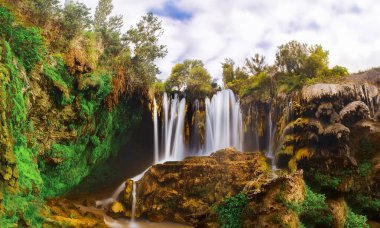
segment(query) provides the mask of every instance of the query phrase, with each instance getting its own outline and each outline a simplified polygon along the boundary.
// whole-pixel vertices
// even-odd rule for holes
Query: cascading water
[[[136,187],[137,189],[136,183],[137,182],[133,181],[132,194],[132,201],[131,216],[131,223],[134,223],[135,221],[136,204]]]
[[[169,99],[166,93],[164,93],[163,100],[163,129],[164,134],[161,147],[164,151],[164,156],[160,159],[165,161],[173,159],[178,160],[182,159],[185,154],[184,135],[185,113],[185,108],[186,102],[185,98],[179,99],[178,95],[175,95],[173,99]],[[158,145],[158,130],[154,132],[154,143]],[[154,119],[154,124],[158,126],[158,119]],[[159,158],[161,153],[157,152]]]
[[[202,154],[207,154],[227,147],[232,146],[241,151],[243,143],[243,137],[242,116],[240,108],[240,103],[236,100],[234,95],[231,90],[223,90],[214,95],[210,102],[210,100],[207,97],[205,101],[206,107],[206,131],[205,146]]]
[[[266,155],[266,157],[270,159],[272,164],[272,170],[276,170],[277,168],[275,162],[274,147],[273,149],[274,142],[274,138],[276,130],[276,128],[277,127],[273,126],[272,113],[272,108],[270,108],[268,118],[268,127],[269,131],[268,136],[268,147]]]
[[[174,95],[171,99],[164,92],[162,103],[162,130],[161,141],[159,140],[158,131],[154,130],[154,146],[161,142],[161,146],[156,147],[161,148],[162,152],[157,152],[158,156],[162,161],[173,160],[181,160],[186,156],[194,154],[199,155],[207,155],[217,150],[232,146],[241,151],[242,150],[243,140],[242,114],[240,108],[240,104],[235,97],[231,90],[224,90],[215,94],[210,101],[209,97],[205,99],[206,110],[205,123],[205,140],[204,145],[200,146],[195,143],[185,143],[184,131],[185,129],[185,108],[186,102],[185,98],[179,99],[178,95]],[[158,126],[158,122],[157,113],[154,113],[154,127]],[[195,100],[194,112],[199,111],[199,104]],[[198,130],[194,130],[194,134],[200,134]],[[199,139],[198,135],[192,137]],[[191,148],[192,145],[198,148]],[[187,147],[184,145],[191,145]]]
[[[223,90],[214,95],[211,101],[206,97],[206,113],[205,144],[201,150],[201,155],[206,155],[217,150],[232,146],[238,150],[242,150],[243,138],[242,115],[239,102],[235,98],[234,93],[230,90]],[[164,92],[162,103],[162,124],[159,125],[158,108],[156,99],[153,100],[154,144],[154,164],[170,160],[182,160],[185,156],[190,155],[193,150],[185,147],[185,128],[186,102],[185,98],[180,99],[178,95],[174,95],[171,99]],[[137,197],[137,181],[141,179],[144,174],[149,168],[133,178],[132,200],[131,211],[131,219],[128,225],[132,226],[136,225],[135,220]],[[115,202],[125,186],[125,181],[117,189],[110,198],[99,201],[97,201],[97,205],[104,208],[109,207],[111,203]],[[159,135],[159,126],[161,127],[161,142]],[[117,222],[108,222],[108,224],[117,224]],[[196,105],[195,108],[198,110],[200,106]]]
[[[157,105],[155,97],[154,100],[154,110],[153,115],[154,115],[153,119],[154,125],[154,163],[156,164],[159,160],[159,156],[158,139],[158,122],[157,109]]]

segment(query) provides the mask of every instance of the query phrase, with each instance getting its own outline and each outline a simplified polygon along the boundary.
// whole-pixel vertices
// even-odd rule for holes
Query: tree
[[[32,15],[33,22],[37,24],[38,25],[43,26],[48,22],[55,16],[60,15],[61,11],[60,2],[59,0],[35,0],[31,1],[27,1],[27,6],[30,11],[31,11]]]
[[[237,67],[235,70],[235,79],[240,80],[244,80],[249,78],[249,76],[245,70],[243,69],[245,68]]]
[[[268,66],[265,63],[265,58],[263,55],[259,55],[257,52],[254,56],[255,57],[247,58],[246,57],[244,69],[245,68],[251,75],[256,75],[262,72],[267,69]]]
[[[123,47],[120,35],[120,31],[123,26],[123,17],[120,15],[110,16],[112,12],[113,8],[112,0],[99,0],[98,5],[96,8],[94,19],[93,28],[94,26],[94,31],[100,33],[104,49],[103,55],[100,57],[101,61],[106,63],[112,61],[113,61],[113,57],[117,56],[121,51]]]
[[[308,56],[306,60],[305,61],[303,68],[303,75],[310,78],[325,75],[327,75],[329,70],[328,65],[329,63],[328,58],[329,52],[324,50],[323,49],[321,45],[316,45],[308,48]]]
[[[62,33],[64,37],[66,40],[70,40],[80,33],[82,31],[90,28],[92,21],[90,15],[90,8],[87,7],[82,3],[75,2],[75,3],[70,4],[65,7],[63,13],[63,18],[61,24],[62,29]]]
[[[167,55],[167,50],[165,45],[159,44],[159,38],[163,35],[163,30],[161,27],[161,21],[151,13],[146,14],[148,15],[143,16],[139,23],[138,23],[136,27],[131,27],[123,37],[124,45],[131,48],[131,59],[133,66],[133,72],[134,76],[135,84],[138,87],[147,89],[149,85],[155,82],[156,78],[156,74],[160,73],[160,72],[154,61]]]
[[[226,85],[231,82],[235,79],[235,75],[234,68],[235,62],[230,58],[226,58],[222,64],[223,72],[223,83]]]
[[[98,31],[107,27],[107,19],[112,12],[113,8],[112,0],[99,0],[98,5],[97,5],[94,17],[94,30],[97,31]]]
[[[291,41],[287,43],[278,47],[278,50],[276,54],[275,64],[278,68],[279,71],[283,73],[294,74],[298,74],[302,71],[301,70],[305,63],[306,59],[308,55],[308,48],[306,44],[303,44],[297,41]]]
[[[111,16],[108,21],[107,26],[107,30],[110,31],[119,33],[120,31],[123,26],[123,17],[121,15],[117,15],[115,16]]]
[[[188,98],[193,99],[198,98],[202,98],[208,95],[212,92],[213,87],[212,86],[212,82],[211,77],[205,68],[203,62],[199,60],[186,60],[182,63],[177,63],[172,69],[172,71],[170,76],[166,83],[166,89],[170,91],[185,91]]]

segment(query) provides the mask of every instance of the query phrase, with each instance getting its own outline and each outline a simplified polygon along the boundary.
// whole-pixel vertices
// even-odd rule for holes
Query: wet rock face
[[[364,102],[360,101],[355,101],[350,103],[341,110],[339,114],[342,121],[345,125],[352,125],[361,120],[370,118],[369,117],[370,111],[368,107]]]
[[[379,112],[379,91],[377,87],[366,83],[349,84],[320,84],[304,87],[298,99],[301,107],[297,113],[280,134],[277,153],[277,158],[281,163],[283,168],[290,168],[290,170],[296,170],[301,168],[305,170],[305,179],[308,184],[332,199],[329,204],[335,218],[334,222],[337,227],[342,226],[342,219],[345,215],[345,208],[342,202],[332,201],[343,196],[349,206],[356,209],[369,218],[377,221],[379,210],[374,202],[379,202],[380,195],[378,181],[379,175],[380,129],[379,122],[375,114]]]
[[[227,148],[219,151],[208,157],[190,157],[182,161],[168,162],[151,167],[137,184],[137,194],[136,217],[144,216],[151,220],[157,222],[164,221],[171,221],[189,224],[198,224],[212,212],[212,206],[226,198],[237,194],[241,192],[249,181],[256,180],[259,176],[266,175],[269,169],[264,156],[259,153],[246,153],[238,152],[231,148]],[[123,203],[127,208],[131,208],[132,201],[124,197]]]

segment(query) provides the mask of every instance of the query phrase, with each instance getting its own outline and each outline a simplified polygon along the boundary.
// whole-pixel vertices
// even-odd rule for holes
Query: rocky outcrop
[[[214,213],[212,209],[213,205],[229,197],[240,193],[249,182],[267,176],[269,169],[264,156],[259,153],[246,153],[238,152],[231,148],[227,148],[219,151],[208,157],[191,157],[187,158],[183,161],[169,162],[152,166],[137,183],[136,217],[145,217],[154,222],[169,221],[193,225],[201,223],[206,218],[213,218],[209,215]],[[126,209],[124,216],[129,217],[132,206],[132,197],[130,189],[133,182],[127,181],[126,188],[120,196],[122,203]]]
[[[230,148],[226,148],[206,157],[189,157],[183,161],[169,162],[152,166],[136,184],[136,217],[143,217],[155,222],[168,221],[202,227],[217,227],[221,225],[216,208],[223,204],[224,200],[241,193],[247,197],[249,203],[243,208],[242,227],[300,227],[299,215],[293,210],[289,209],[288,202],[301,205],[305,199],[305,187],[302,170],[291,175],[280,172],[276,174],[270,173],[264,157],[259,153],[243,153]],[[119,194],[119,201],[112,204],[107,214],[114,217],[131,217],[132,204],[133,180],[128,180],[123,191]]]
[[[301,91],[302,97],[306,102],[320,101],[337,99],[338,100],[363,100],[367,101],[377,96],[379,92],[377,86],[365,83],[364,84],[350,83],[346,84],[317,84],[309,86],[305,86]]]
[[[77,204],[72,201],[62,198],[52,199],[47,201],[45,210],[41,212],[45,218],[45,220],[42,227],[91,227],[104,228],[108,227],[104,224],[104,220],[102,211],[87,207],[83,206]]]
[[[288,209],[284,202],[291,202],[295,204],[300,204],[304,201],[305,195],[305,188],[303,179],[302,171],[291,175],[286,175],[280,176],[264,184],[258,188],[252,189],[246,189],[246,193],[251,200],[244,217],[244,227],[300,227],[300,222],[298,216],[294,211]]]

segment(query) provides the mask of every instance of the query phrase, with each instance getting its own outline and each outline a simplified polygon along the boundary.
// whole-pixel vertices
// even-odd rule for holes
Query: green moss
[[[9,41],[13,51],[16,55],[21,61],[28,73],[34,67],[37,62],[42,61],[44,56],[45,56],[46,50],[43,39],[38,28],[32,27],[28,28],[18,25],[14,23],[15,19],[8,9],[0,6],[0,23],[1,21],[0,31],[1,35]]]
[[[114,155],[121,145],[123,140],[121,139],[122,133],[129,129],[141,120],[141,113],[137,112],[133,113],[128,113],[124,106],[119,106],[111,112],[104,110],[100,111],[96,110],[98,118],[96,118],[93,124],[94,131],[85,133],[75,141],[71,141],[65,144],[54,144],[48,156],[54,158],[58,162],[55,164],[46,164],[44,157],[39,157],[39,164],[44,182],[43,196],[57,196],[65,193],[69,191],[91,172],[94,166],[104,161],[109,157]],[[81,127],[78,132],[82,132]]]
[[[32,194],[24,194],[20,192],[15,193],[11,191],[10,192],[8,188],[3,190],[3,201],[2,199],[3,210],[4,210],[0,217],[0,227],[41,227],[41,224],[44,220],[40,214],[40,212],[43,208],[43,200],[39,197]]]
[[[246,195],[242,193],[240,193],[236,195],[225,200],[219,205],[217,206],[216,211],[217,212],[219,221],[222,227],[230,228],[241,227],[242,225],[242,219],[243,213],[248,204],[248,200]]]
[[[369,175],[371,172],[372,168],[372,164],[368,162],[363,162],[365,163],[361,163],[358,168],[359,168],[360,175],[364,177],[370,176]]]
[[[25,135],[31,128],[31,125],[27,118],[26,102],[28,94],[23,92],[25,87],[25,83],[19,76],[19,67],[8,43],[4,41],[6,53],[5,63],[10,71],[11,83],[6,87],[9,97],[7,105],[10,111],[7,120],[10,132],[12,136],[12,142],[13,146],[12,150],[16,165],[12,172],[13,180],[17,183],[10,183],[10,187],[6,186],[1,189],[3,197],[2,206],[4,210],[0,215],[1,227],[14,227],[27,226],[38,227],[42,220],[39,211],[41,210],[43,200],[39,195],[42,185],[42,180],[37,166],[35,162],[37,151],[35,145],[30,145]]]

